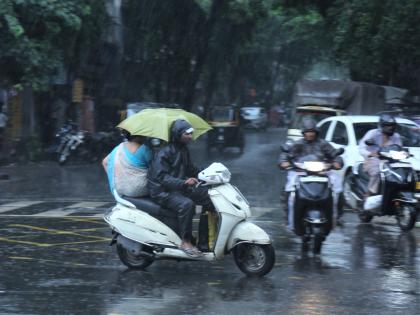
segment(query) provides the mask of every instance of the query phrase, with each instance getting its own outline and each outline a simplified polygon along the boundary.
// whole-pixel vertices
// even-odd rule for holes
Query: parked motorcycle
[[[271,271],[275,261],[275,253],[269,236],[264,230],[247,220],[251,215],[250,207],[246,199],[235,186],[229,184],[231,175],[227,168],[219,163],[214,163],[199,174],[200,185],[210,185],[208,193],[214,206],[218,219],[216,237],[214,246],[197,258],[188,256],[181,248],[181,239],[178,234],[178,221],[175,213],[156,204],[149,198],[127,198],[119,196],[114,192],[117,203],[111,210],[104,215],[104,219],[110,226],[114,235],[112,244],[116,244],[119,258],[128,268],[144,269],[158,259],[165,259],[211,261],[222,258],[226,254],[232,252],[236,263],[240,270],[250,276],[262,276]],[[209,233],[199,229],[199,240],[202,233]]]
[[[94,138],[93,135],[86,131],[82,130],[73,130],[67,134],[63,137],[62,144],[59,149],[57,153],[57,159],[61,166],[71,160],[74,162],[87,162],[91,163],[99,160],[100,144],[101,142]]]
[[[323,161],[317,155],[311,154],[305,156],[299,157],[296,161],[292,161],[292,167],[297,173],[294,191],[290,192],[294,207],[294,231],[297,235],[302,237],[302,246],[305,251],[312,239],[313,241],[313,254],[320,254],[323,242],[329,234],[333,226],[333,195],[327,171],[332,170],[332,165]],[[337,156],[343,153],[344,149],[339,149],[335,152]]]
[[[378,151],[380,162],[380,194],[368,197],[364,202],[364,197],[367,191],[369,179],[369,175],[363,171],[363,163],[357,164],[346,178],[344,188],[344,194],[346,202],[350,207],[358,212],[359,217],[362,222],[370,222],[374,216],[382,216],[386,215],[395,216],[401,230],[406,231],[411,230],[416,223],[418,198],[420,198],[420,194],[416,193],[420,188],[420,182],[417,174],[413,169],[412,165],[407,159],[411,156],[409,152],[401,146],[393,144],[382,148]],[[374,144],[371,140],[367,140],[365,144],[370,145]]]
[[[81,162],[95,162],[101,160],[117,145],[124,140],[121,133],[117,130],[106,132],[90,133],[83,130],[79,130],[76,124],[70,121],[62,126],[56,135],[54,143],[47,151],[52,154],[58,162],[62,165],[66,164],[69,160]]]
[[[70,146],[73,141],[74,143],[73,136],[77,131],[77,125],[73,122],[69,120],[62,126],[56,134],[54,140],[53,144],[46,151],[53,156],[58,162],[65,162],[70,151]]]

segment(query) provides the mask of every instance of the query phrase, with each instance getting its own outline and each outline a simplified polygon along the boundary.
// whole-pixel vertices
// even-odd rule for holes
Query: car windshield
[[[311,118],[318,122],[325,118],[332,117],[330,116],[335,116],[335,112],[319,112],[304,110],[306,111],[297,111],[294,117],[290,128],[293,129],[299,129],[302,127],[302,123],[305,118]]]
[[[420,132],[416,125],[410,124],[401,124],[401,123],[397,125],[397,132],[400,134],[402,141],[403,146],[410,147],[420,147]],[[360,140],[369,130],[377,128],[377,122],[365,122],[363,123],[353,123],[354,130],[357,142],[361,141]]]
[[[232,109],[216,108],[212,110],[210,116],[211,120],[215,121],[219,121],[221,122],[226,121],[230,121],[234,120],[234,110]]]
[[[245,107],[241,109],[241,114],[246,115],[258,115],[260,113],[261,109],[262,108],[256,107]]]

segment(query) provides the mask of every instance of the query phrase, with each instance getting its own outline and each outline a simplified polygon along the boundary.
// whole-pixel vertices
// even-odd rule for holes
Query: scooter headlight
[[[325,164],[322,162],[312,161],[314,162],[304,162],[304,168],[309,171],[314,172],[320,172],[324,170],[325,168]]]
[[[222,179],[223,177],[224,182],[229,182],[231,178],[231,174],[227,169],[221,172]]]
[[[390,151],[389,154],[390,157],[395,160],[403,160],[407,158],[408,157],[408,153],[404,151]]]

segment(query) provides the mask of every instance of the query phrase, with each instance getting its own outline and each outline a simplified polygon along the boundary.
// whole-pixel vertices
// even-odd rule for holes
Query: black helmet
[[[172,123],[171,130],[171,141],[176,142],[180,142],[181,137],[184,132],[193,132],[194,130],[191,124],[187,121],[182,119],[178,119]]]
[[[388,136],[392,136],[394,133],[397,126],[397,124],[395,118],[389,114],[381,114],[379,120],[379,128],[383,134],[387,135]]]
[[[318,135],[319,130],[316,125],[316,121],[314,119],[307,117],[309,118],[305,118],[302,123],[302,127],[301,129],[303,135],[306,132],[316,132]]]

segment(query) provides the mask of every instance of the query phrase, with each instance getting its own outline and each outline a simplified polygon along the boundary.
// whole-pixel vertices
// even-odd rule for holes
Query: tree
[[[273,2],[268,15],[255,31],[255,39],[246,46],[243,53],[253,57],[250,69],[247,74],[243,73],[249,83],[265,94],[261,96],[271,103],[289,99],[295,83],[315,60],[325,55],[327,51],[324,20],[315,6],[290,6],[283,3]],[[250,57],[246,58],[249,63]]]
[[[70,60],[74,56],[73,52],[81,30],[85,30],[87,34],[92,33],[92,29],[88,30],[83,23],[91,23],[97,15],[96,11],[91,11],[92,5],[98,6],[98,2],[104,6],[103,1],[97,0],[84,1],[80,0],[1,0],[0,5],[0,65],[1,71],[0,76],[11,84],[29,84],[36,89],[44,89],[48,87],[51,76],[61,67],[65,68],[65,62]]]
[[[382,1],[378,0],[366,1],[358,0],[346,1],[340,0],[331,8],[328,16],[333,34],[334,51],[338,59],[348,64],[353,79],[377,83],[405,87],[420,93],[419,79],[420,67],[420,35],[418,23],[420,16],[419,8],[420,0],[410,0],[398,1],[388,0]]]

